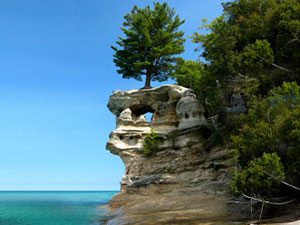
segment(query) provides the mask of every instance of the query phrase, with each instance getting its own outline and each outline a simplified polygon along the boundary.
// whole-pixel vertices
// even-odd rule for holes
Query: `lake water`
[[[119,192],[113,191],[87,192],[70,192],[66,191],[62,192],[37,192],[33,191],[31,192],[0,192],[0,225],[96,225],[103,224],[99,221],[106,218],[108,212],[100,207],[108,203],[112,196]]]

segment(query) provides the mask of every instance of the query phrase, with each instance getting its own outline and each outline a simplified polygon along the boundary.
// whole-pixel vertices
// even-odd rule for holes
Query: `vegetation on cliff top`
[[[174,69],[174,63],[180,59],[174,56],[183,52],[185,39],[183,38],[184,32],[178,30],[179,26],[183,24],[185,20],[181,20],[177,14],[175,17],[175,11],[165,3],[162,4],[158,3],[154,3],[154,9],[152,9],[148,6],[142,9],[135,6],[130,13],[124,17],[125,21],[122,28],[121,28],[127,38],[118,37],[120,39],[116,43],[120,48],[112,46],[112,48],[115,52],[114,57],[114,62],[118,68],[117,72],[123,75],[123,78],[134,78],[142,81],[141,74],[146,76],[145,88],[151,88],[150,80],[166,81]]]
[[[209,24],[205,19],[200,27],[200,31],[206,30],[207,32],[200,33],[196,32],[192,37],[192,41],[199,44],[197,50],[201,50],[201,57],[199,61],[193,63],[199,63],[199,68],[192,67],[193,72],[184,70],[185,67],[193,62],[188,61],[177,66],[174,76],[180,84],[193,88],[203,97],[208,106],[214,105],[215,106],[222,104],[223,100],[218,97],[221,88],[225,99],[228,100],[233,92],[243,93],[244,97],[249,101],[258,96],[262,97],[266,95],[272,88],[280,86],[284,81],[300,81],[300,42],[299,38],[300,34],[300,3],[296,0],[285,1],[273,0],[237,0],[232,2],[223,3],[224,11],[223,15],[217,18]],[[219,113],[220,107],[213,107],[211,113]],[[192,78],[198,82],[195,83],[187,82]]]
[[[237,0],[223,3],[224,14],[210,23],[204,20],[199,32],[195,32],[191,37],[193,42],[199,44],[197,50],[202,52],[197,61],[184,61],[172,56],[181,53],[184,49],[183,32],[176,29],[183,23],[177,15],[173,20],[174,12],[165,4],[154,3],[156,9],[152,10],[148,6],[144,9],[134,8],[131,14],[126,15],[124,25],[130,29],[122,28],[127,37],[116,43],[124,49],[112,48],[116,51],[114,60],[124,78],[132,77],[139,80],[143,74],[147,76],[146,88],[150,86],[150,80],[165,80],[171,75],[180,85],[194,89],[197,93],[201,102],[205,108],[206,116],[218,118],[216,130],[223,142],[230,143],[236,159],[236,168],[232,183],[232,189],[235,194],[246,194],[266,200],[281,195],[284,189],[282,185],[284,178],[293,175],[300,179],[300,89],[298,85],[300,81],[300,0],[294,0],[284,1],[280,0]],[[226,109],[233,94],[240,94],[247,104],[248,112],[234,119]],[[157,151],[157,137],[153,132],[146,137],[144,145],[144,153],[148,156]]]
[[[208,24],[205,19],[200,29],[208,31],[203,33],[196,32],[192,37],[193,42],[200,44],[197,50],[201,50],[201,58],[196,61],[185,61],[177,65],[174,77],[180,85],[192,88],[197,92],[201,102],[205,107],[207,116],[218,115],[218,129],[230,126],[230,135],[222,135],[223,141],[230,143],[235,154],[236,162],[236,169],[232,184],[233,193],[246,194],[266,200],[284,194],[282,183],[285,177],[295,176],[300,178],[300,103],[299,99],[300,65],[300,2],[296,0],[285,1],[275,0],[237,0],[223,4],[224,14]],[[248,112],[238,118],[230,119],[232,115],[225,110],[228,105],[233,94],[241,94],[247,104]],[[228,121],[235,122],[229,125]],[[297,179],[293,179],[296,185]]]

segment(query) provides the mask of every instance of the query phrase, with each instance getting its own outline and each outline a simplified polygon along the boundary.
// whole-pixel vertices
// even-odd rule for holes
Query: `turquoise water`
[[[101,206],[109,202],[112,196],[119,192],[109,191],[102,191],[100,192],[0,192],[0,225],[96,225],[103,224],[99,221],[107,217],[107,211],[101,208]]]

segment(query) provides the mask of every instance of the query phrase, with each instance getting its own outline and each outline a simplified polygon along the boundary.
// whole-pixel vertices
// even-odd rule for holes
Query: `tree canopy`
[[[119,41],[115,42],[119,47],[119,49],[113,45],[112,48],[115,52],[114,57],[114,64],[120,68],[116,71],[124,76],[122,78],[133,78],[138,80],[142,80],[142,75],[146,76],[145,88],[151,88],[150,81],[152,80],[165,81],[172,73],[174,69],[174,63],[178,61],[179,57],[174,56],[183,52],[185,39],[183,38],[184,32],[178,30],[179,26],[183,24],[185,20],[180,20],[179,16],[174,14],[176,12],[165,3],[162,4],[158,3],[154,3],[154,9],[151,9],[149,5],[145,8],[139,8],[135,5],[131,12],[124,17],[125,21],[122,28],[121,28],[125,35],[125,37],[119,37]]]
[[[300,88],[296,82],[284,82],[282,86],[271,90],[268,96],[262,99],[256,99],[253,103],[248,113],[242,116],[239,132],[232,136],[232,148],[234,149],[239,167],[232,185],[236,192],[242,192],[263,198],[267,198],[279,190],[280,185],[279,181],[283,180],[283,175],[279,175],[280,179],[274,174],[275,170],[277,174],[287,173],[300,174],[300,124],[299,120],[300,116]],[[267,167],[267,164],[258,166],[258,160],[262,161],[268,158],[273,161],[272,167]],[[263,180],[267,180],[272,183],[258,182],[258,179]],[[275,176],[279,179],[274,180]],[[250,185],[251,181],[255,182]],[[255,191],[259,189],[260,192]]]
[[[224,11],[222,15],[214,20],[210,23],[204,20],[199,32],[195,32],[192,36],[192,42],[199,44],[196,50],[201,51],[200,55],[202,60],[201,79],[198,79],[202,86],[211,88],[206,88],[207,92],[205,97],[210,105],[215,106],[221,105],[224,100],[229,101],[232,93],[237,92],[242,93],[250,103],[253,96],[265,96],[272,88],[280,86],[284,81],[288,82],[295,81],[300,82],[300,4],[299,0],[291,0],[287,1],[275,0],[235,0],[223,4]],[[213,97],[220,95],[218,86],[222,89],[224,99]],[[210,113],[219,113],[220,107],[213,107]],[[178,84],[184,84],[181,78]]]
[[[300,0],[235,0],[223,4],[223,14],[210,23],[204,20],[199,32],[194,33],[191,40],[198,45],[197,50],[201,51],[199,60],[182,62],[177,65],[174,75],[179,85],[193,88],[198,94],[204,105],[208,115],[223,119],[217,121],[216,132],[221,130],[222,137],[235,153],[236,167],[232,182],[232,190],[236,193],[242,193],[268,200],[281,194],[286,194],[282,186],[284,177],[293,181],[293,185],[300,185],[298,181],[300,177],[300,91]],[[231,115],[225,111],[233,94],[240,94],[246,102],[248,110],[245,114],[233,116],[235,124],[232,129],[222,130],[227,124]]]
[[[224,13],[210,24],[204,24],[201,28],[209,29],[210,33],[195,33],[193,37],[193,42],[198,43],[203,51],[201,55],[205,58],[211,76],[213,76],[221,82],[223,86],[226,86],[228,81],[238,76],[245,79],[249,78],[258,80],[258,85],[255,94],[265,95],[271,89],[275,86],[279,86],[285,81],[300,81],[300,56],[299,52],[300,48],[300,2],[296,0],[283,1],[279,0],[235,0],[237,1],[223,3]]]

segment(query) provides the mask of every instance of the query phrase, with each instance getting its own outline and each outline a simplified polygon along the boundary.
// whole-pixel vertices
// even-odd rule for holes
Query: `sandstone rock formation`
[[[231,214],[228,210],[227,197],[229,178],[228,169],[232,163],[226,148],[220,149],[216,147],[207,150],[203,148],[203,143],[208,139],[212,132],[209,121],[205,118],[203,107],[197,99],[193,90],[174,85],[165,85],[157,88],[126,91],[116,91],[110,98],[108,107],[112,113],[116,115],[117,128],[111,134],[106,147],[112,153],[120,156],[125,165],[125,173],[121,182],[121,192],[113,198],[108,206],[112,213],[112,218],[106,223],[111,224],[199,224],[209,221],[213,224],[223,224],[230,219]],[[152,128],[161,138],[159,146],[161,151],[151,156],[144,156],[143,151],[143,141],[146,135],[151,132]],[[149,123],[144,114],[149,112],[154,114]]]

